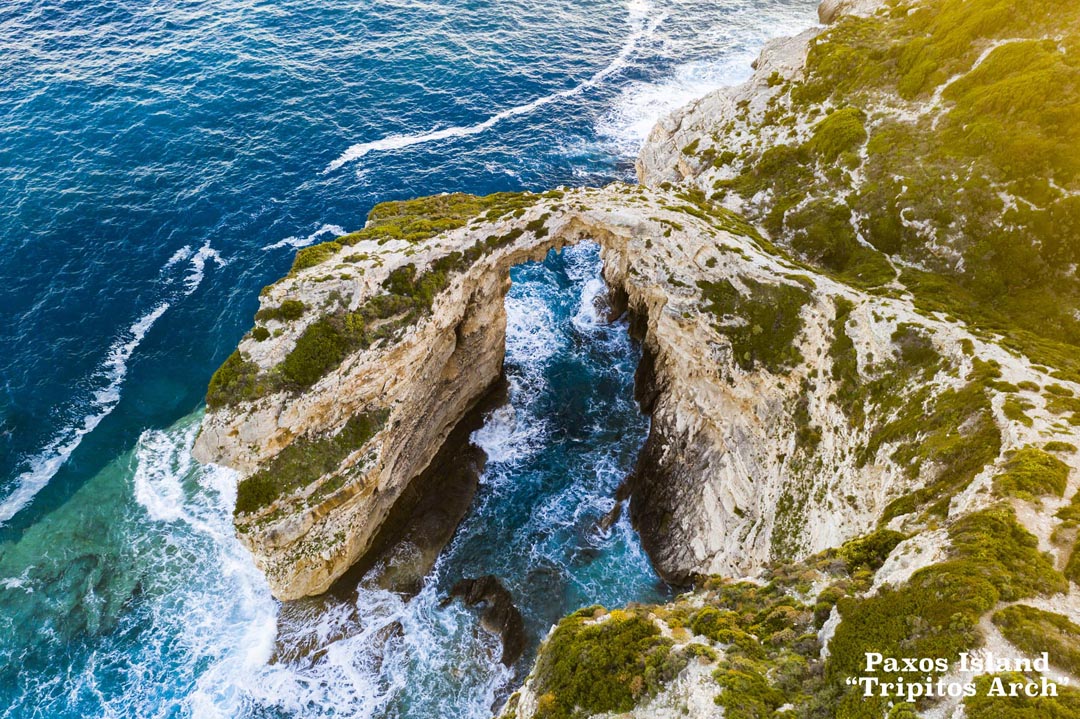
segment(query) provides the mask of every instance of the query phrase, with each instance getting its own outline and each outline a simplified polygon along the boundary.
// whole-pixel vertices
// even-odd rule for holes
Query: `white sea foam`
[[[7,522],[26,506],[44,487],[81,443],[83,438],[97,427],[100,422],[114,409],[120,398],[120,389],[127,372],[127,361],[152,326],[171,305],[164,301],[135,322],[112,346],[99,371],[107,384],[94,392],[91,402],[92,412],[84,416],[80,424],[66,429],[49,443],[41,452],[27,460],[28,469],[16,477],[15,488],[0,504],[0,525]]]
[[[601,116],[596,127],[598,135],[621,155],[635,156],[660,118],[720,87],[737,83],[746,78],[747,58],[741,54],[737,59],[716,63],[699,61],[679,66],[671,76],[656,82],[635,82],[624,88],[608,112]]]
[[[164,265],[161,270],[162,274],[166,273],[169,269],[190,257],[192,251],[190,245],[185,245],[177,250]]]
[[[199,428],[198,415],[167,431],[146,430],[136,444],[132,494],[155,527],[136,527],[139,542],[148,542],[150,537],[161,536],[189,562],[177,562],[175,556],[163,556],[155,581],[152,616],[153,632],[147,632],[141,659],[156,669],[159,655],[177,651],[191,664],[181,671],[199,670],[193,691],[181,700],[190,716],[225,719],[242,715],[249,702],[242,685],[265,667],[272,654],[276,629],[277,604],[271,597],[266,582],[236,538],[231,516],[237,478],[235,471],[213,465],[199,466],[190,455]],[[166,641],[168,646],[153,646]]]
[[[190,257],[190,267],[184,278],[185,296],[189,295],[195,291],[201,283],[204,277],[206,263],[212,260],[220,267],[226,263],[218,252],[210,247],[209,241]]]
[[[489,463],[507,463],[517,461],[530,454],[537,444],[538,428],[525,422],[519,422],[517,410],[510,403],[492,411],[486,418],[483,426],[473,432],[470,437],[471,442],[484,451]]]
[[[660,25],[666,18],[666,13],[653,13],[651,4],[643,0],[632,0],[628,4],[631,23],[635,28],[628,36],[618,55],[605,67],[574,87],[539,98],[531,102],[506,109],[479,123],[469,126],[456,126],[415,134],[392,135],[375,141],[354,144],[325,168],[324,173],[332,172],[375,151],[390,151],[448,139],[480,134],[500,123],[511,118],[531,113],[545,106],[577,96],[597,86],[625,68],[639,45],[653,36]]]
[[[88,400],[88,411],[77,424],[63,429],[38,453],[24,460],[25,470],[15,478],[15,489],[0,503],[0,526],[9,521],[32,501],[80,445],[84,437],[94,430],[115,408],[120,401],[122,385],[127,375],[130,359],[152,327],[172,305],[172,300],[162,300],[120,334],[110,347],[105,358],[92,378],[100,383]],[[207,244],[192,254],[189,247],[174,254],[163,268],[163,273],[185,259],[189,262],[188,270],[184,276],[182,297],[188,296],[196,290],[204,276],[206,263],[211,260],[220,265],[225,264],[218,252]]]
[[[151,591],[152,628],[127,672],[159,671],[161,656],[183,657],[183,665],[167,670],[180,675],[191,673],[195,688],[168,703],[152,705],[147,698],[135,715],[148,716],[169,710],[203,719],[221,719],[270,713],[311,718],[347,716],[368,719],[385,716],[392,704],[404,700],[412,706],[410,715],[453,716],[465,719],[487,719],[497,694],[509,683],[512,673],[499,663],[499,638],[477,631],[475,614],[459,604],[443,608],[436,568],[419,594],[411,599],[377,588],[359,586],[355,602],[329,600],[323,605],[293,608],[279,621],[279,606],[270,596],[266,582],[234,535],[231,518],[236,472],[213,466],[200,467],[189,457],[200,419],[196,416],[169,430],[144,432],[136,448],[132,486],[134,496],[150,524],[135,527],[147,552],[163,550],[152,538],[163,537],[167,556],[154,562],[159,574]],[[448,672],[472,689],[467,697],[445,690]],[[84,691],[91,691],[97,671],[77,680]],[[132,715],[127,705],[117,708],[117,715]],[[273,660],[275,646],[283,651]]]
[[[535,295],[517,296],[512,293],[506,298],[505,306],[507,315],[506,352],[508,357],[518,363],[525,365],[540,363],[555,355],[563,344],[562,339],[557,330],[554,313],[541,297]]]
[[[162,431],[146,431],[140,436],[136,449],[136,467],[133,477],[134,495],[139,504],[143,506],[150,518],[156,521],[169,522],[187,518],[184,507],[185,495],[182,478],[192,470],[194,462],[190,454],[189,447],[198,431],[198,426],[193,424],[184,434],[183,441],[177,442],[169,433]]]
[[[673,58],[695,57],[691,62],[681,62],[667,76],[654,80],[633,82],[624,87],[610,109],[600,117],[596,125],[597,133],[616,154],[629,157],[636,156],[652,129],[663,117],[718,88],[735,85],[746,80],[752,72],[752,63],[768,38],[795,35],[814,23],[816,2],[789,4],[771,3],[756,7],[747,7],[745,12],[734,6],[721,7],[715,21],[708,14],[711,9],[703,8],[704,18],[695,18],[695,22],[707,28],[704,32],[696,25],[688,32],[669,32],[662,38],[663,52]]]
[[[262,249],[266,251],[287,247],[296,248],[300,248],[308,246],[315,243],[319,238],[327,235],[337,237],[347,233],[342,227],[332,224],[324,224],[312,233],[304,237],[292,236],[283,239],[277,242],[264,246]]]

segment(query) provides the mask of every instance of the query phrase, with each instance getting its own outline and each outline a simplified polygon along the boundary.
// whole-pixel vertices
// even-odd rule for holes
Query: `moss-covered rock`
[[[701,291],[703,308],[715,316],[717,330],[729,338],[736,362],[747,371],[751,370],[759,363],[774,373],[781,373],[802,359],[796,340],[803,327],[801,311],[810,298],[809,292],[801,285],[769,284],[742,277],[739,282],[747,289],[742,293],[729,279],[715,282],[701,281],[697,284]]]
[[[1001,473],[995,477],[993,486],[995,493],[1001,496],[1016,496],[1027,499],[1033,499],[1043,495],[1062,496],[1065,490],[1070,471],[1069,467],[1059,459],[1038,448],[1028,446],[1012,452]]]
[[[249,514],[268,506],[277,500],[308,486],[317,479],[337,469],[348,455],[364,446],[384,425],[388,417],[386,409],[353,416],[337,434],[324,437],[302,437],[289,444],[263,468],[244,479],[238,485],[235,515]]]

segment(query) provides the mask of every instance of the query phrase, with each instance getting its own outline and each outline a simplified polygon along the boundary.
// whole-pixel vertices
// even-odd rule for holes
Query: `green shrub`
[[[1019,422],[1030,428],[1033,424],[1033,420],[1026,412],[1034,407],[1032,403],[1020,397],[1014,396],[1010,396],[1005,399],[1002,408],[1003,414],[1009,419],[1013,421]]]
[[[890,338],[898,351],[903,365],[910,368],[927,368],[935,371],[940,364],[941,358],[932,342],[923,330],[918,326],[904,323],[899,325]]]
[[[991,620],[1012,644],[1029,656],[1037,657],[1045,651],[1053,665],[1075,675],[1080,672],[1080,627],[1065,616],[1024,605],[1012,605],[996,612]]]
[[[264,341],[270,337],[270,333],[268,329],[262,326],[258,326],[253,329],[251,333],[254,340],[260,342]]]
[[[864,568],[873,571],[879,569],[896,546],[907,537],[902,533],[887,529],[880,529],[870,534],[848,541],[838,549],[839,556],[845,561],[848,571],[852,573],[859,569]]]
[[[401,201],[386,202],[376,205],[370,212],[364,229],[338,238],[333,241],[307,247],[298,251],[289,275],[323,263],[345,246],[351,246],[363,241],[374,240],[381,242],[396,240],[418,243],[441,233],[463,227],[473,218],[482,216],[489,222],[536,204],[541,196],[528,193],[499,193],[482,197],[459,193],[452,193]]]
[[[846,677],[866,675],[864,664],[865,652],[880,652],[886,656],[955,657],[958,652],[977,646],[982,640],[977,625],[981,616],[1001,601],[1013,601],[1027,597],[1066,591],[1068,582],[1054,569],[1050,558],[1039,552],[1037,539],[1017,523],[1011,506],[999,506],[963,517],[949,528],[951,544],[947,561],[919,570],[900,588],[885,587],[866,598],[845,597],[837,603],[842,619],[830,644],[830,654],[825,671],[826,681],[843,694],[836,716],[877,718],[885,714],[885,699],[862,697],[860,692],[844,687]],[[896,681],[897,676],[876,672],[884,681]]]
[[[307,486],[324,475],[337,469],[346,456],[365,445],[385,424],[389,414],[386,409],[353,416],[337,434],[326,436],[304,436],[296,439],[282,450],[261,469],[243,480],[238,485],[235,512],[238,516],[256,511]]]
[[[319,265],[327,260],[342,248],[342,244],[337,241],[331,241],[302,248],[298,250],[291,268],[289,274],[293,275],[305,269]]]
[[[866,141],[868,136],[864,123],[865,115],[859,108],[847,107],[831,113],[816,125],[809,143],[809,148],[827,162],[835,161],[841,154],[852,151]]]
[[[730,339],[735,360],[744,370],[751,371],[758,362],[773,373],[781,373],[803,359],[795,343],[803,327],[801,309],[810,299],[810,295],[803,287],[789,284],[769,284],[743,277],[742,282],[749,292],[744,296],[727,279],[717,282],[699,281],[698,286],[702,293],[703,308],[717,318],[716,329]],[[740,324],[733,324],[732,317]]]
[[[614,611],[603,621],[593,622],[597,608],[592,607],[575,613],[561,620],[541,649],[534,672],[534,691],[540,699],[536,719],[577,719],[605,712],[623,712],[631,710],[645,696],[656,693],[662,684],[674,678],[663,671],[669,658],[672,641],[661,637],[659,628],[650,620],[633,612]]]
[[[846,330],[846,324],[855,305],[843,297],[835,297],[834,301],[835,309],[835,317],[831,324],[833,336],[829,348],[829,356],[832,361],[831,376],[838,386],[836,400],[844,410],[853,427],[862,427],[865,419],[864,398],[859,390],[862,383],[858,368],[858,356],[853,342]]]
[[[451,193],[402,201],[386,202],[375,206],[370,213],[364,230],[339,238],[342,244],[353,245],[366,240],[402,240],[412,243],[421,242],[438,234],[463,227],[473,218],[482,217],[487,221],[492,221],[528,208],[535,204],[542,196],[528,193],[498,193],[482,197],[459,193]]]
[[[1080,692],[1070,687],[1058,685],[1058,697],[996,696],[988,696],[995,677],[1000,679],[1006,688],[1012,682],[1025,683],[1031,679],[1023,674],[982,675],[975,678],[976,691],[974,696],[964,698],[965,716],[969,719],[1075,719],[1080,716]]]
[[[258,366],[253,362],[243,359],[239,350],[235,350],[211,377],[206,397],[207,407],[214,409],[257,397],[260,387]]]
[[[328,318],[322,318],[308,326],[298,339],[294,348],[283,361],[280,367],[282,375],[287,382],[298,388],[305,388],[314,384],[331,369],[339,365],[348,352],[348,344],[335,322]]]
[[[924,386],[912,394],[894,417],[873,431],[861,459],[867,461],[876,454],[882,444],[893,443],[897,445],[891,456],[913,478],[918,476],[927,462],[932,462],[937,471],[933,479],[926,487],[890,503],[883,512],[882,523],[932,502],[936,502],[930,509],[941,516],[946,513],[949,499],[964,488],[989,463],[997,459],[1001,446],[1001,436],[985,387],[985,380],[976,369],[969,383],[957,389],[946,389],[933,399],[927,399],[928,389]]]
[[[1034,447],[1028,446],[1010,453],[1002,472],[994,478],[993,489],[998,496],[1016,496],[1027,499],[1031,499],[1044,495],[1062,496],[1065,490],[1070,471],[1068,465],[1044,451]]]
[[[1080,363],[1074,349],[1080,342],[1080,279],[1067,268],[1080,263],[1080,125],[1071,119],[1080,114],[1080,64],[1074,61],[1080,45],[1080,6],[1063,0],[1017,3],[1013,0],[922,0],[868,17],[843,16],[810,45],[804,80],[781,87],[778,102],[804,121],[819,117],[810,139],[802,145],[745,145],[738,177],[715,184],[720,195],[729,191],[765,200],[745,205],[753,220],[763,225],[774,239],[801,251],[808,261],[837,274],[846,281],[876,288],[893,280],[891,264],[859,240],[900,259],[908,279],[922,274],[911,265],[927,267],[930,276],[906,283],[920,307],[937,309],[1005,335],[1009,346],[1073,379],[1080,377]],[[756,137],[783,136],[787,113],[771,111],[747,129]],[[930,112],[925,116],[881,110],[917,98]],[[940,88],[944,102],[931,107],[929,95]],[[937,252],[934,246],[948,246],[963,257]],[[1004,203],[1003,191],[1020,201]],[[1021,417],[1015,401],[1008,410]]]
[[[255,321],[294,321],[302,317],[307,308],[305,304],[301,301],[293,299],[286,299],[279,306],[260,309],[256,314]]]

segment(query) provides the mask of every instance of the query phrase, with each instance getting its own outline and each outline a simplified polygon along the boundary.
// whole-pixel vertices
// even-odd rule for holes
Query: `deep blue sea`
[[[657,117],[716,86],[741,80],[764,40],[813,25],[816,0],[362,0],[350,3],[236,0],[5,0],[0,6],[0,564],[0,717],[485,717],[516,679],[497,663],[497,642],[478,629],[474,610],[438,604],[448,585],[462,576],[498,573],[519,601],[534,643],[557,617],[586,603],[660,599],[665,595],[625,520],[606,533],[592,532],[649,428],[630,399],[637,352],[622,325],[599,325],[589,309],[601,287],[596,249],[587,245],[514,271],[507,359],[511,404],[491,415],[474,439],[491,457],[473,508],[418,596],[409,600],[361,584],[358,599],[285,620],[231,529],[232,474],[195,465],[189,455],[208,377],[251,324],[259,289],[285,272],[296,248],[360,228],[373,203],[445,191],[487,192],[629,180],[636,151]],[[316,648],[297,660],[282,660],[276,650],[293,642]]]

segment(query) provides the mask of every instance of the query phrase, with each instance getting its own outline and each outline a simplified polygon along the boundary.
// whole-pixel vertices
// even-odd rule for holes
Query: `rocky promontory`
[[[659,573],[689,591],[668,605],[581,609],[553,627],[526,682],[502,712],[513,718],[660,717],[1000,716],[1001,704],[953,697],[864,702],[845,683],[866,650],[939,657],[982,647],[1017,654],[1051,651],[1052,676],[1074,680],[1080,672],[1080,552],[1076,552],[1080,479],[1080,298],[1076,129],[1065,120],[1078,100],[1026,88],[1075,88],[1078,9],[1050,2],[827,0],[819,13],[828,26],[767,45],[746,85],[718,90],[659,122],[637,161],[640,184],[488,196],[448,195],[376,206],[364,230],[300,251],[289,275],[264,290],[255,326],[212,380],[196,456],[239,470],[236,529],[281,600],[317,594],[370,553],[380,530],[462,420],[502,375],[509,268],[579,241],[598,242],[614,308],[628,310],[645,355],[637,376],[637,398],[653,422],[628,483],[631,517]],[[1080,698],[1064,695],[1019,716],[1077,716]]]

